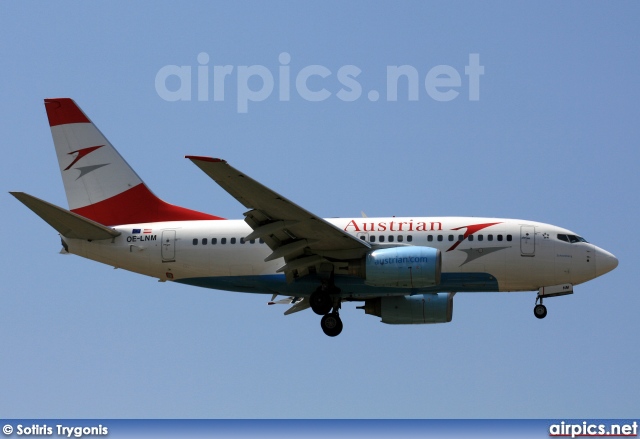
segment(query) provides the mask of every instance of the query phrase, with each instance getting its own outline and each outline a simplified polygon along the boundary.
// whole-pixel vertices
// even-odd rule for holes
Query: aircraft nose
[[[595,257],[596,265],[596,276],[600,276],[613,270],[618,266],[618,259],[612,254],[607,251],[600,248],[596,247],[596,259]]]

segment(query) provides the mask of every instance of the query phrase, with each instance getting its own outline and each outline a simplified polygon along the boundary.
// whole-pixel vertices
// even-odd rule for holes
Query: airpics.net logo
[[[211,57],[205,51],[197,55],[197,65],[166,65],[159,69],[155,77],[155,89],[161,99],[171,102],[181,101],[220,102],[234,99],[237,113],[248,113],[249,108],[270,98],[286,103],[297,97],[308,102],[321,102],[333,99],[343,102],[353,102],[364,99],[373,102],[417,101],[424,99],[439,102],[448,102],[465,96],[470,101],[478,101],[480,97],[480,79],[486,69],[480,63],[480,55],[476,53],[469,54],[467,64],[459,68],[448,65],[436,65],[427,69],[420,69],[410,65],[386,65],[384,92],[372,87],[365,91],[363,78],[367,76],[358,66],[349,64],[332,69],[322,65],[297,66],[288,52],[281,52],[278,57],[279,65],[272,68],[262,65],[211,65]],[[469,93],[464,93],[465,87]]]

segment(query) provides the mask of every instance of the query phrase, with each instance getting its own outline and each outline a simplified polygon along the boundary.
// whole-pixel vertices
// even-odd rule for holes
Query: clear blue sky
[[[0,336],[0,413],[4,417],[286,418],[345,417],[425,418],[638,417],[640,378],[637,372],[640,297],[637,243],[633,236],[638,219],[638,125],[640,31],[638,2],[612,2],[404,2],[399,5],[333,2],[305,5],[296,2],[186,3],[166,2],[52,3],[4,2],[0,3],[1,123],[3,160],[0,165],[0,203],[3,237]],[[187,154],[219,157],[321,216],[423,216],[452,215],[526,218],[566,227],[615,254],[621,263],[614,272],[576,288],[575,295],[548,300],[549,316],[540,322],[532,315],[535,293],[457,294],[451,324],[390,327],[346,303],[342,315],[346,329],[335,340],[324,336],[312,311],[283,316],[286,307],[267,306],[268,296],[222,292],[166,283],[72,256],[61,256],[57,233],[6,192],[17,189],[67,207],[42,99],[49,97],[73,97],[156,194],[169,202],[231,218],[242,218],[243,207],[183,157]],[[273,93],[237,112],[241,66],[262,66],[275,77]],[[156,74],[169,65],[192,67],[191,101],[166,101],[156,89]],[[213,76],[214,66],[235,66],[224,85],[224,100],[214,101],[211,77],[208,99],[198,101],[198,54]],[[397,102],[386,95],[386,66],[411,66],[419,75],[418,99],[409,102],[406,82],[399,85]],[[427,93],[428,73],[439,65],[460,76],[457,96],[447,102]],[[327,90],[329,98],[315,103],[294,86],[300,72],[310,65],[324,66],[331,74],[307,80],[310,91]],[[361,94],[354,102],[341,99],[338,72],[344,66],[357,66]],[[465,71],[471,54],[478,54],[485,73],[479,77],[479,100],[470,100],[471,85]],[[290,100],[280,99],[280,67],[290,67]],[[174,92],[180,84],[174,75],[164,85]],[[263,82],[254,76],[248,85],[258,91]]]

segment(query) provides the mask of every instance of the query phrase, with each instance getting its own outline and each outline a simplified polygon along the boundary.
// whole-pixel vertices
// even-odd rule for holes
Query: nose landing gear
[[[545,318],[547,314],[547,310],[546,306],[543,305],[541,296],[538,296],[536,300],[536,305],[534,307],[534,314],[536,318],[541,319]],[[541,302],[538,304],[537,302]]]
[[[543,297],[556,297],[561,296],[568,295],[573,293],[573,284],[561,284],[557,285],[544,287],[539,288],[534,308],[534,314],[536,318],[541,319],[545,318],[547,315],[547,308],[543,304]]]

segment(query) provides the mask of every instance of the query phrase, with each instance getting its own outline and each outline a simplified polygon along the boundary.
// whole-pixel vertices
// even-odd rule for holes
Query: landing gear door
[[[163,262],[171,262],[175,261],[175,252],[176,230],[164,230],[162,233],[162,243],[161,254]]]
[[[521,235],[520,239],[521,253],[522,256],[531,257],[535,256],[535,226],[523,225],[521,228]]]

